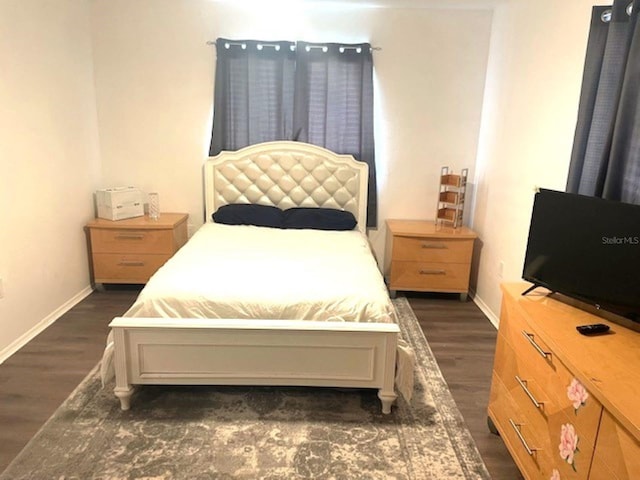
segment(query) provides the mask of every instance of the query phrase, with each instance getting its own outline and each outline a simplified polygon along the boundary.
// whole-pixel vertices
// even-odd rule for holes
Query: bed
[[[157,384],[188,385],[249,385],[377,388],[383,413],[390,413],[398,385],[405,396],[410,397],[413,375],[410,352],[400,339],[395,312],[366,237],[367,164],[316,146],[297,142],[280,141],[254,145],[235,152],[223,152],[205,162],[204,175],[206,221],[181,250],[153,275],[130,309],[110,323],[111,331],[102,364],[104,380],[113,366],[116,394],[124,411],[130,408],[134,385]],[[212,215],[222,207],[237,204],[269,206],[288,212],[307,207],[312,213],[327,208],[351,213],[358,222],[355,230],[342,231],[221,224],[212,221]]]

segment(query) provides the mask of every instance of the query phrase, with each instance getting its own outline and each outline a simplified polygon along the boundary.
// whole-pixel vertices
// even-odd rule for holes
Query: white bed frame
[[[394,383],[399,327],[393,323],[320,322],[303,320],[134,318],[118,317],[110,323],[114,338],[115,394],[120,400],[122,409],[128,411],[134,384],[209,385],[248,385],[349,387],[377,389],[384,413],[389,413],[396,398]],[[218,207],[231,203],[258,203],[287,208],[297,206],[338,208],[352,212],[356,216],[360,230],[366,233],[367,165],[348,155],[339,155],[323,148],[298,142],[279,141],[254,145],[235,152],[223,152],[207,161],[204,169],[206,214],[207,222]]]

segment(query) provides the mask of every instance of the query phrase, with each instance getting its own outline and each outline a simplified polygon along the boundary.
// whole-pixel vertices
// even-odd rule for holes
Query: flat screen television
[[[531,289],[540,286],[584,303],[596,309],[610,312],[640,326],[640,206],[580,195],[541,189],[535,196],[522,278],[534,284]]]

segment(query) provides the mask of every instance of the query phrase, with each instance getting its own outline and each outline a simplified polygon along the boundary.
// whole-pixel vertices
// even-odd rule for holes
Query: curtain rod
[[[280,45],[266,42],[264,43],[258,43],[257,48],[261,51],[263,47],[269,47],[276,48],[276,50],[280,50]],[[306,47],[308,52],[311,49],[322,49],[326,52],[328,48],[326,45],[319,44],[321,45],[310,45]],[[239,42],[226,42],[225,47],[229,49],[229,46],[239,46],[245,49],[247,44]],[[348,46],[341,46],[339,51],[344,52],[344,50],[357,50],[362,47]],[[380,47],[370,47],[370,50],[375,51],[380,51],[383,49]],[[206,44],[216,46],[216,41],[207,41]],[[292,51],[295,51],[296,45],[291,45],[290,47]]]

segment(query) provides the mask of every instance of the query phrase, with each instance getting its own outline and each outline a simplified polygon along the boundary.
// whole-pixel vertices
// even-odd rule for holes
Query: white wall
[[[81,0],[5,0],[0,3],[0,56],[2,67],[0,78],[0,255],[0,276],[3,280],[4,298],[0,300],[0,361],[19,343],[19,339],[40,323],[54,320],[67,304],[90,292],[86,246],[82,225],[93,215],[91,199],[100,173],[89,25],[89,3]]]
[[[333,3],[310,5],[304,2],[271,2],[252,2],[250,8],[212,0],[93,0],[92,5],[94,59],[104,187],[131,183],[146,191],[159,191],[162,210],[189,212],[191,225],[198,226],[203,222],[202,164],[207,156],[211,125],[215,48],[205,43],[218,37],[352,42],[369,41],[383,50],[374,53],[377,111],[376,140],[379,175],[380,229],[370,235],[379,257],[384,249],[384,218],[434,218],[440,166],[473,167],[476,155],[491,24],[491,10],[439,9],[390,9]]]
[[[499,285],[502,281],[518,281],[521,277],[535,186],[564,190],[566,181],[575,127],[592,4],[592,0],[535,0],[511,0],[495,9],[477,168],[477,191],[473,225],[479,234],[481,250],[476,257],[475,276],[476,300],[494,320],[499,315],[501,295]],[[500,262],[505,266],[500,275]]]

